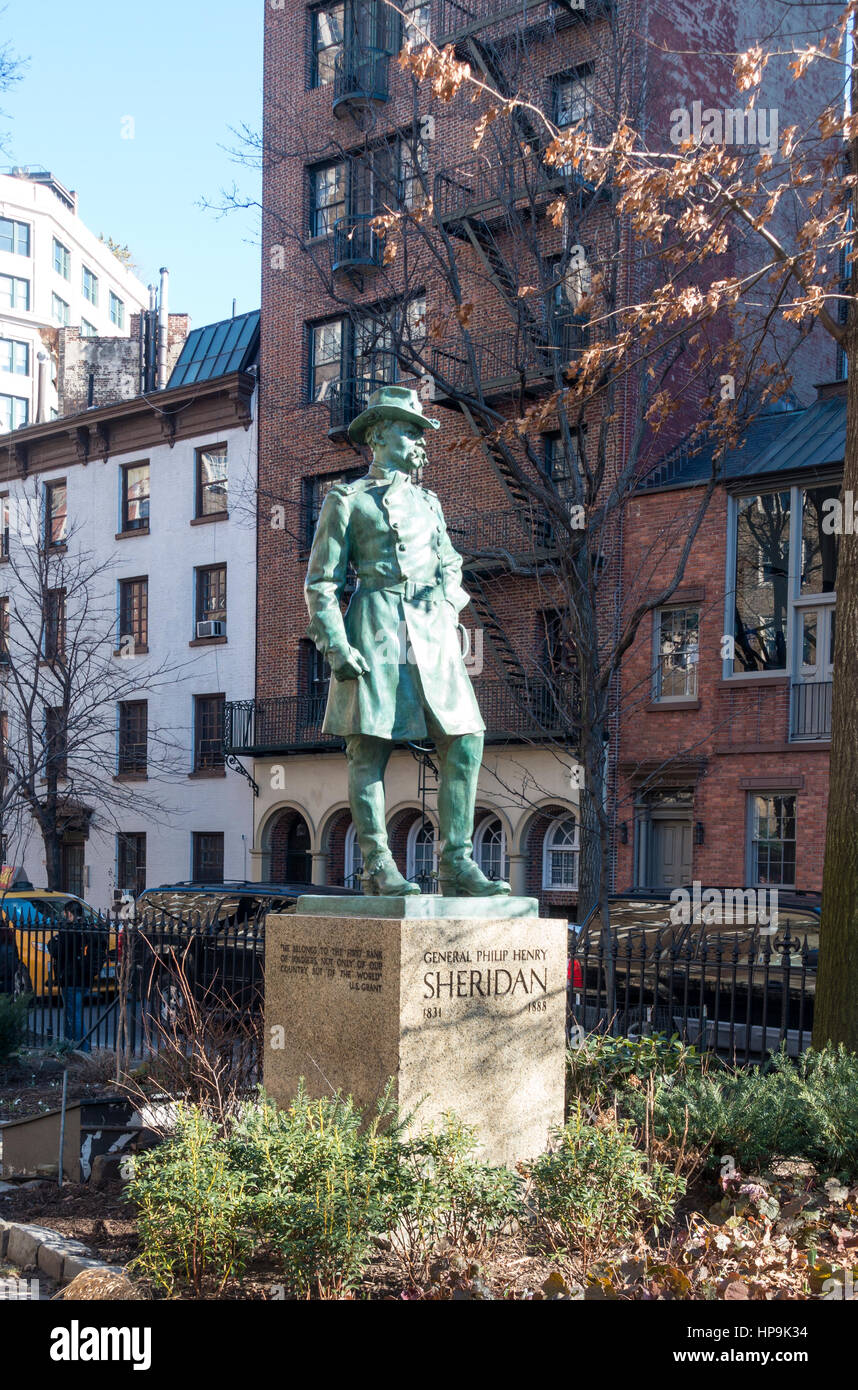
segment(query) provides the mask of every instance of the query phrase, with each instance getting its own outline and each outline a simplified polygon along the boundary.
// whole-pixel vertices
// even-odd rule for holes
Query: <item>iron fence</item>
[[[571,931],[568,994],[570,1028],[575,1039],[595,1031],[632,1038],[654,1033],[677,1035],[687,1043],[745,1064],[783,1046],[794,1057],[811,1043],[818,949],[804,937],[769,936],[757,931],[712,934],[703,929],[672,940],[648,940],[646,934],[585,929],[580,935]]]
[[[805,740],[822,740],[831,738],[833,681],[813,682],[802,682],[793,682],[791,689],[791,721],[790,736],[793,741]]]

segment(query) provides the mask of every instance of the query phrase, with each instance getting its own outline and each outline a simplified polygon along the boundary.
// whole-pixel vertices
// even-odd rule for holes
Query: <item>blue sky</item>
[[[150,284],[163,264],[171,271],[170,309],[189,312],[195,326],[230,316],[234,297],[240,313],[260,306],[257,210],[230,213],[223,219],[200,205],[205,200],[219,204],[221,190],[237,184],[244,195],[259,202],[258,171],[235,163],[227,151],[239,143],[231,131],[245,124],[257,130],[261,114],[263,0],[147,0],[135,6],[111,0],[68,3],[63,0],[7,0],[0,14],[0,41],[28,60],[19,83],[0,96],[0,130],[7,140],[0,163],[41,165],[79,193],[79,214],[92,231],[129,245],[141,280]]]

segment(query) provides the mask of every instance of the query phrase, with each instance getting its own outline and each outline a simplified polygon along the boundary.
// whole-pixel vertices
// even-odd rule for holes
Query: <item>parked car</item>
[[[305,895],[355,896],[355,890],[309,884],[266,884],[238,881],[211,884],[192,881],[146,889],[135,903],[136,926],[143,950],[137,961],[147,994],[153,986],[166,1009],[173,1010],[180,1006],[185,980],[197,1002],[238,1012],[261,1010],[264,957],[264,917],[269,913],[294,913],[298,898]]]
[[[748,889],[718,888],[719,897],[687,913],[684,920],[668,896],[640,894],[612,898],[609,903],[610,931],[605,938],[599,912],[570,932],[570,955],[575,970],[570,985],[570,1012],[586,1030],[613,1022],[623,1031],[679,1032],[690,1041],[730,1050],[765,1052],[783,1039],[791,1052],[810,1039],[819,950],[820,895],[779,891],[777,920],[773,924]]]
[[[13,934],[16,952],[12,993],[31,994],[37,997],[51,997],[60,994],[60,986],[54,977],[51,942],[60,926],[66,904],[79,904],[84,923],[104,933],[104,961],[92,988],[93,994],[106,995],[114,992],[117,951],[117,933],[91,905],[73,894],[18,885],[0,893],[0,939],[4,927]]]

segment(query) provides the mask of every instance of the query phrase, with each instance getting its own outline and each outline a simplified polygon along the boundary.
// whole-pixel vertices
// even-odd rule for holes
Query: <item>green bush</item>
[[[222,1288],[229,1276],[240,1273],[252,1248],[251,1234],[241,1228],[245,1176],[231,1167],[216,1125],[196,1107],[179,1107],[175,1131],[164,1143],[137,1156],[128,1194],[137,1204],[141,1252],[134,1262],[136,1267],[160,1289],[170,1292],[177,1277],[184,1278],[199,1295],[208,1279],[216,1278]]]
[[[658,1033],[634,1039],[593,1033],[587,1036],[582,1047],[567,1051],[567,1073],[570,1096],[589,1103],[598,1098],[611,1097],[631,1086],[645,1086],[649,1079],[701,1071],[702,1057],[693,1046],[686,1045],[675,1035],[670,1038]]]
[[[832,1169],[858,1172],[858,1057],[842,1048],[805,1053],[796,1063],[783,1054],[774,1055],[767,1067],[716,1073],[678,1075],[661,1079],[656,1087],[651,1122],[654,1134],[674,1143],[680,1143],[687,1130],[687,1145],[696,1150],[709,1149],[709,1166],[718,1168],[729,1156],[741,1171],[759,1171],[778,1158],[802,1158]],[[627,1109],[640,1125],[646,1120],[646,1097],[632,1094],[627,1097]]]
[[[685,1191],[684,1179],[656,1159],[650,1159],[635,1145],[630,1127],[607,1123],[597,1125],[586,1123],[580,1106],[574,1108],[552,1151],[539,1157],[531,1167],[531,1184],[537,1219],[552,1248],[580,1254],[587,1260],[606,1247],[626,1241],[645,1226],[659,1228],[671,1218],[677,1198]]]
[[[0,1065],[5,1065],[15,1058],[26,1040],[27,1026],[28,998],[24,997],[15,998],[8,994],[0,994]]]

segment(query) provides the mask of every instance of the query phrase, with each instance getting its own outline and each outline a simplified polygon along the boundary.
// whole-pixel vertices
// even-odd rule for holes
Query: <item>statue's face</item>
[[[378,430],[373,447],[373,460],[377,465],[410,473],[421,467],[427,461],[423,441],[423,431],[417,426],[398,421],[387,421],[382,430]]]

